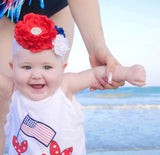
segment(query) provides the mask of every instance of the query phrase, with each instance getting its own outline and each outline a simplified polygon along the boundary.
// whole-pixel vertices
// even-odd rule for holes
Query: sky
[[[159,10],[160,5],[160,1],[158,0],[99,0],[99,4],[102,24],[106,43],[107,46],[116,59],[123,65],[128,66],[135,64],[140,64],[144,66],[146,70],[147,76],[146,82],[146,86],[160,86],[160,8]],[[77,27],[75,29],[75,34],[73,44],[66,71],[80,72],[81,71],[90,68],[89,60],[88,58],[88,54]]]

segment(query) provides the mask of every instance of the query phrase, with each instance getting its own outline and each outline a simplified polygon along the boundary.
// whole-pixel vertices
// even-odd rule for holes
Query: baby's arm
[[[101,78],[106,77],[105,66],[99,66],[101,67],[97,67],[78,73],[66,73],[62,82],[62,88],[64,85],[64,87],[67,91],[67,93],[71,92],[71,94],[74,94],[82,90],[91,86],[93,84],[91,83],[97,82],[97,79]],[[146,80],[145,70],[143,66],[139,65],[134,65],[130,67],[125,67],[120,65],[116,67],[116,68],[112,78],[114,81],[119,82],[126,81],[133,85],[140,86],[146,85],[145,84],[145,78]],[[66,85],[66,89],[65,87]]]
[[[126,81],[131,84],[134,85],[138,86],[142,86],[146,84],[145,81],[146,83],[146,72],[143,66],[139,65],[134,65],[130,67],[118,66],[117,67],[114,73],[113,74],[113,80],[117,81],[121,80],[119,81]]]

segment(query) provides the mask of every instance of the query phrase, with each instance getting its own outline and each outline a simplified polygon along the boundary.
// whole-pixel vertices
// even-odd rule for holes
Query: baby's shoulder
[[[62,79],[61,85],[61,89],[62,89],[66,97],[70,100],[72,100],[73,95],[72,90],[72,78],[74,77],[74,73],[64,73]]]

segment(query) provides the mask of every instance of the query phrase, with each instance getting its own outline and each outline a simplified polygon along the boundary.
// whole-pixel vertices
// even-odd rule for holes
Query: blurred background
[[[124,1],[116,0],[99,0],[101,17],[106,43],[111,52],[121,64],[126,66],[136,64],[144,65],[147,72],[147,85],[141,88],[137,87],[133,87],[127,83],[124,87],[114,90],[95,91],[91,93],[87,89],[75,95],[77,99],[83,106],[83,110],[85,115],[85,128],[87,152],[88,155],[141,155],[160,155],[160,84],[160,37],[160,0],[122,0]],[[78,72],[90,68],[90,66],[87,52],[77,27],[76,28],[75,35],[68,66],[66,71]]]
[[[100,9],[101,17],[106,43],[111,52],[122,65],[127,65],[140,64],[144,65],[147,72],[147,86],[160,86],[160,73],[159,69],[160,63],[160,19],[160,0],[125,0],[121,1],[117,0],[99,0]],[[90,66],[88,58],[88,54],[78,30],[76,28],[74,40],[73,45],[69,59],[69,63],[66,71],[71,71],[78,72],[87,68],[90,68]]]

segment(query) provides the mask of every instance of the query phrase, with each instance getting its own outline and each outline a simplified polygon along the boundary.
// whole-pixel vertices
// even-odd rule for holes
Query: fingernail
[[[111,84],[112,84],[112,72],[109,72],[108,75],[108,83]]]

